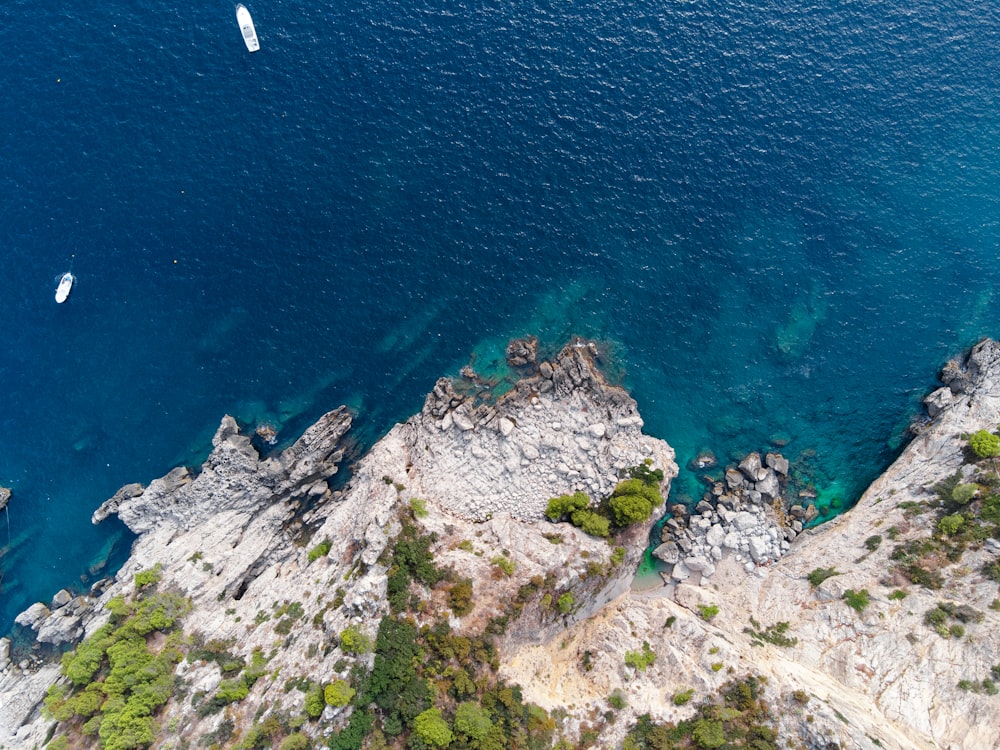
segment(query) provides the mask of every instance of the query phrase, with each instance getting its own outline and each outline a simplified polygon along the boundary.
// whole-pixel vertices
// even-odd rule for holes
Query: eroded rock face
[[[458,392],[452,380],[442,378],[428,397],[420,416],[406,422],[403,434],[426,493],[439,498],[452,513],[480,522],[502,512],[526,520],[542,520],[548,498],[581,491],[596,499],[609,495],[626,469],[647,462],[663,468],[668,478],[676,475],[673,452],[664,443],[645,436],[636,403],[624,390],[608,384],[595,364],[596,349],[589,342],[577,341],[564,349],[553,361],[540,363],[537,374],[519,380],[513,391],[495,400]]]
[[[193,605],[183,624],[186,635],[232,642],[232,651],[248,661],[254,649],[273,655],[267,669],[281,680],[259,679],[246,699],[226,709],[238,727],[249,727],[260,713],[278,705],[292,714],[303,711],[304,694],[284,689],[286,681],[297,677],[322,682],[347,676],[345,654],[331,645],[350,624],[374,638],[379,620],[387,613],[385,551],[401,528],[398,518],[419,498],[429,512],[419,523],[439,538],[432,551],[436,562],[472,578],[476,593],[473,612],[451,623],[458,632],[479,633],[492,617],[509,613],[512,601],[531,578],[543,578],[554,593],[572,592],[576,603],[564,614],[533,600],[507,632],[501,650],[526,642],[541,642],[576,621],[588,618],[628,587],[652,522],[637,525],[617,541],[625,550],[619,557],[605,540],[587,536],[571,525],[539,521],[551,496],[582,489],[596,500],[616,484],[621,470],[643,463],[664,472],[663,495],[676,471],[671,448],[662,441],[643,435],[635,402],[621,389],[608,385],[595,364],[595,348],[578,341],[552,361],[536,362],[531,345],[516,345],[511,353],[525,359],[525,377],[507,394],[494,400],[460,393],[461,384],[439,380],[421,413],[391,430],[352,469],[351,481],[343,491],[332,494],[327,483],[344,456],[343,437],[351,422],[345,408],[328,413],[282,454],[264,460],[230,417],[223,419],[206,462],[197,472],[180,467],[148,485],[126,485],[95,514],[95,522],[114,512],[138,535],[131,556],[114,581],[85,598],[56,597],[53,612],[40,603],[20,619],[42,639],[62,643],[92,632],[108,618],[104,606],[112,596],[133,596],[135,573],[159,565],[160,587],[184,593]],[[25,669],[9,667],[0,678],[0,746],[43,745],[48,726],[36,710],[58,668],[25,665]],[[223,715],[197,716],[188,701],[170,702],[159,720],[193,741],[219,728]],[[216,664],[182,662],[177,671],[193,689],[210,694],[223,678]],[[291,639],[278,632],[283,604],[301,611]],[[497,580],[493,558],[508,554],[515,565],[511,575]],[[329,541],[330,552],[310,561],[310,552],[321,541]],[[307,498],[311,508],[299,518]]]
[[[768,702],[779,710],[781,737],[800,739],[806,747],[926,749],[1000,747],[1000,700],[958,688],[960,680],[982,680],[1000,660],[1000,612],[990,606],[1000,596],[997,583],[983,577],[982,565],[997,556],[993,545],[971,546],[957,565],[942,561],[943,588],[925,589],[893,573],[895,547],[934,533],[935,513],[914,515],[906,510],[935,497],[929,488],[964,467],[964,435],[1000,425],[1000,345],[988,339],[948,367],[949,396],[931,398],[934,417],[852,509],[823,526],[801,533],[786,555],[766,566],[741,565],[731,556],[720,560],[711,578],[704,579],[705,555],[697,555],[691,541],[666,548],[681,570],[665,597],[647,593],[623,596],[592,621],[575,626],[558,642],[522,648],[507,661],[506,677],[521,684],[525,697],[545,707],[575,705],[578,721],[601,706],[612,689],[622,689],[628,705],[601,743],[613,747],[633,716],[648,712],[655,718],[671,720],[691,715],[667,705],[674,691],[694,687],[696,698],[716,690],[728,679],[727,670],[766,675]],[[923,619],[941,601],[958,611],[975,610],[962,638],[940,636]],[[645,639],[656,653],[656,662],[641,674],[624,667],[620,651],[639,649]],[[784,646],[754,644],[754,635],[783,622],[796,643]],[[858,613],[843,601],[848,590],[869,592],[870,604]],[[743,469],[727,471],[719,496],[731,491],[749,478]],[[739,512],[733,518],[733,544],[755,521]],[[806,577],[819,567],[838,572],[814,589]],[[589,672],[580,667],[582,653],[601,653]],[[791,507],[793,523],[810,517],[809,507]],[[699,607],[718,606],[719,613],[706,622]],[[703,540],[719,540],[714,522],[705,530]]]

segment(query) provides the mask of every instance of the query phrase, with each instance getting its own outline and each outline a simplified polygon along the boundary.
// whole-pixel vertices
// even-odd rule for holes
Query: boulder
[[[10,664],[10,654],[11,640],[5,636],[4,638],[0,638],[0,672],[4,671]]]
[[[668,564],[676,564],[680,561],[681,552],[677,544],[672,541],[667,541],[656,547],[652,552],[652,556]]]
[[[37,630],[40,624],[49,616],[50,612],[49,608],[42,603],[36,602],[15,617],[15,623],[21,626]]]
[[[948,406],[955,400],[955,396],[949,387],[943,387],[934,391],[924,399],[924,403],[927,409],[928,415],[932,418],[937,416]]]
[[[508,344],[506,350],[506,358],[509,365],[518,367],[536,363],[537,353],[537,339],[534,337],[526,337],[513,339]]]
[[[740,471],[731,468],[726,470],[725,475],[726,486],[731,490],[735,490],[743,485],[744,478]]]
[[[783,476],[787,476],[789,472],[790,466],[788,459],[784,458],[781,454],[768,452],[765,457],[765,461],[766,465],[777,473]]]
[[[722,526],[718,524],[713,524],[706,534],[705,541],[709,547],[721,547],[724,543],[726,534]]]
[[[738,531],[744,532],[758,525],[758,520],[755,515],[747,511],[738,511],[733,520],[733,524]]]
[[[53,611],[62,607],[69,603],[73,598],[69,591],[65,589],[62,589],[56,593],[52,600],[50,607]]]
[[[765,537],[755,536],[749,538],[749,553],[754,562],[761,563],[770,559],[770,543]]]
[[[38,630],[37,640],[42,643],[47,643],[55,645],[76,642],[83,634],[83,628],[80,616],[75,614],[64,614],[62,609],[46,619]]]
[[[762,467],[760,454],[757,452],[752,452],[741,461],[738,468],[749,481],[754,482],[758,481],[758,473]]]
[[[780,496],[780,488],[776,473],[773,471],[767,471],[764,479],[756,483],[755,490],[760,493],[762,500],[769,502]]]

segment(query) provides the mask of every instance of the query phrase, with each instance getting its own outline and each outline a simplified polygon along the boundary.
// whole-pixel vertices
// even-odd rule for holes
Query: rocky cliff
[[[264,459],[229,416],[222,421],[208,459],[197,473],[180,467],[146,486],[127,485],[95,513],[95,522],[114,512],[139,535],[129,560],[117,576],[85,596],[59,595],[49,606],[37,604],[18,619],[48,644],[71,643],[105,625],[116,601],[131,600],[152,580],[158,590],[181,593],[191,605],[182,622],[185,639],[199,647],[209,642],[239,664],[266,657],[268,675],[254,680],[250,693],[221,712],[192,710],[192,695],[208,699],[225,688],[225,672],[213,659],[186,659],[175,670],[184,697],[176,695],[158,712],[157,727],[171,727],[156,743],[167,748],[178,739],[237,737],[267,710],[302,714],[307,696],[289,684],[321,684],[348,677],[352,665],[371,666],[371,657],[341,641],[349,628],[372,642],[380,619],[388,613],[387,574],[393,541],[416,512],[438,566],[450,568],[473,585],[472,608],[449,619],[456,632],[475,633],[509,615],[518,591],[528,584],[570,598],[572,606],[532,603],[503,634],[507,644],[540,643],[575,620],[586,618],[626,590],[648,537],[651,520],[622,532],[616,548],[565,523],[558,526],[543,520],[549,498],[580,491],[597,500],[610,492],[629,467],[644,466],[663,472],[663,496],[676,472],[673,451],[662,441],[644,435],[635,402],[621,389],[607,384],[596,365],[597,349],[587,342],[575,341],[550,361],[535,361],[533,341],[518,344],[528,357],[514,357],[519,376],[505,394],[468,371],[459,381],[439,380],[419,414],[390,430],[353,469],[345,489],[332,492],[328,480],[337,471],[351,417],[344,408],[327,414],[287,450]],[[42,697],[59,672],[37,649],[5,659],[0,687],[0,747],[40,747],[53,723],[40,713]],[[421,599],[417,620],[430,623],[441,614],[442,591],[414,588],[412,599]],[[303,729],[313,735],[329,734],[338,714],[328,706],[322,722]]]
[[[662,472],[664,497],[677,468],[668,444],[645,435],[635,401],[600,375],[596,346],[577,340],[550,361],[539,361],[532,341],[516,341],[507,353],[518,378],[508,384],[485,382],[472,370],[437,383],[419,414],[388,432],[353,468],[345,489],[333,491],[328,480],[338,471],[351,416],[343,409],[329,413],[284,452],[263,457],[229,417],[220,424],[211,454],[198,472],[178,468],[145,487],[128,484],[95,514],[95,521],[114,512],[139,535],[125,568],[84,597],[62,592],[48,605],[35,605],[18,620],[44,644],[67,644],[120,619],[124,604],[152,588],[180,594],[190,607],[180,622],[188,656],[175,665],[174,693],[156,713],[157,747],[235,746],[271,720],[273,744],[289,731],[317,744],[345,726],[350,709],[335,698],[310,706],[313,685],[346,684],[375,663],[368,647],[384,617],[401,608],[427,633],[444,623],[461,638],[493,633],[498,671],[531,701],[560,717],[559,734],[600,747],[617,747],[641,714],[658,723],[690,718],[697,704],[740,675],[758,675],[783,746],[819,748],[990,748],[1000,746],[1000,701],[989,675],[1000,663],[998,582],[985,572],[1000,552],[986,509],[996,485],[991,462],[969,453],[967,434],[1000,425],[1000,345],[987,340],[944,369],[945,386],[928,397],[929,418],[904,452],[850,512],[814,530],[772,508],[788,466],[779,456],[738,467],[674,531],[688,541],[668,586],[639,592],[628,589],[651,523],[630,525],[609,542],[544,518],[549,498],[583,492],[595,507],[636,467]],[[17,650],[0,640],[0,748],[41,747],[55,725],[39,711],[47,687],[62,677],[41,646]],[[409,533],[407,555],[424,543],[447,578],[398,584],[400,540]],[[86,743],[70,719],[58,728]],[[467,582],[471,602],[456,594]]]

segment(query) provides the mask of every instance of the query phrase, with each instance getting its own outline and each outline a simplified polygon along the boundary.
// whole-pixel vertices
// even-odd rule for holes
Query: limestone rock
[[[738,468],[749,481],[754,482],[758,481],[758,475],[762,467],[760,454],[756,452],[752,452],[745,457],[740,463]]]

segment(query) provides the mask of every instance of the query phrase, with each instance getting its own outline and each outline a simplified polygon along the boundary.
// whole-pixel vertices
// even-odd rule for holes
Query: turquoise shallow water
[[[289,440],[322,412],[344,402],[356,408],[362,446],[417,409],[437,376],[494,357],[508,337],[532,331],[549,347],[576,333],[606,341],[617,373],[638,401],[650,432],[672,442],[682,466],[703,448],[723,457],[765,447],[777,436],[827,499],[847,507],[897,452],[901,433],[944,360],[997,327],[998,129],[1000,10],[971,2],[804,3],[459,3],[254,3],[262,51],[247,55],[229,2],[189,6],[144,0],[52,7],[16,0],[0,6],[0,42],[8,53],[0,74],[6,105],[0,113],[0,484],[11,486],[10,541],[0,558],[0,631],[28,604],[66,585],[84,587],[126,553],[129,538],[117,527],[90,527],[91,511],[125,482],[150,480],[177,464],[200,461],[222,413],[275,422]],[[79,281],[67,305],[52,301],[56,277],[71,266]],[[698,493],[697,478],[684,472],[674,488],[679,497]]]

